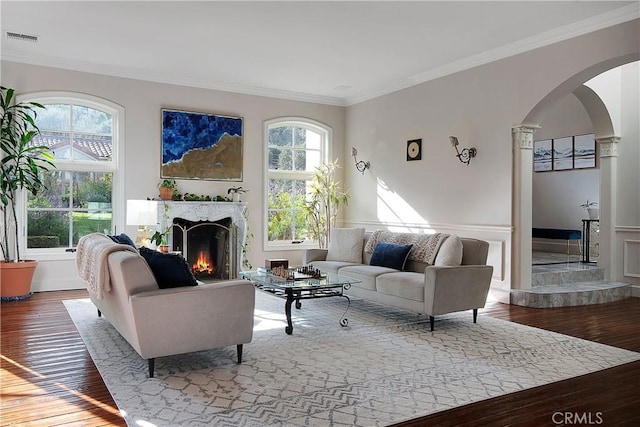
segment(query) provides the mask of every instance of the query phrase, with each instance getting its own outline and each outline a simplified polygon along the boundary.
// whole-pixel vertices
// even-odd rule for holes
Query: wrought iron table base
[[[330,290],[319,291],[303,294],[301,290],[287,289],[285,291],[286,298],[285,307],[285,312],[287,321],[287,325],[285,328],[286,335],[291,335],[293,331],[293,325],[291,313],[291,306],[295,300],[295,309],[301,309],[302,306],[301,299],[313,299],[337,296],[344,297],[347,301],[347,307],[344,312],[339,321],[339,324],[343,327],[348,326],[348,320],[345,316],[350,306],[350,298],[342,292],[342,289],[348,289],[348,285],[344,285],[340,291]]]

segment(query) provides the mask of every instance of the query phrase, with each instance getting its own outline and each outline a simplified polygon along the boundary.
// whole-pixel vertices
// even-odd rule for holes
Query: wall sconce
[[[352,146],[351,153],[354,159],[356,169],[363,174],[364,174],[365,170],[370,168],[370,162],[368,161],[358,161],[357,158],[357,150],[354,146],[353,148]]]
[[[471,159],[475,157],[477,153],[476,148],[465,148],[461,151],[459,151],[458,146],[459,145],[458,138],[454,136],[449,136],[451,144],[455,149],[457,154],[456,155],[462,163],[469,165]]]

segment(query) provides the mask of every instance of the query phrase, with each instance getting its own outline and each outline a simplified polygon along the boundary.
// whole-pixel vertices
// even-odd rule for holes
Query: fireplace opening
[[[172,222],[173,250],[182,253],[196,278],[200,280],[227,280],[231,278],[230,272],[234,264],[233,259],[229,258],[236,252],[233,247],[234,237],[231,217],[215,221],[191,221],[181,218],[174,218]]]

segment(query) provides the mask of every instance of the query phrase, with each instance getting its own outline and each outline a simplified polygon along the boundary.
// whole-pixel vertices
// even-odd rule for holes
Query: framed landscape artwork
[[[574,168],[578,169],[585,168],[594,168],[596,165],[596,151],[594,134],[590,134],[586,135],[574,136]]]
[[[242,181],[243,177],[243,118],[231,116],[166,109],[162,110],[161,178]]]
[[[577,169],[596,168],[596,151],[595,138],[594,134],[587,134],[560,138],[534,141],[533,164],[533,170],[536,172],[555,171]]]
[[[552,161],[553,157],[552,150],[552,140],[547,140],[535,141],[534,144],[533,163],[534,171],[548,171],[552,170]]]

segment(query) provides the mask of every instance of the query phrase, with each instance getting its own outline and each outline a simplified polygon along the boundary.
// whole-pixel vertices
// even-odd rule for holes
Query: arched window
[[[312,120],[300,118],[281,118],[265,122],[265,155],[266,163],[265,195],[266,201],[265,236],[266,248],[291,248],[292,243],[304,245],[311,242],[308,236],[307,222],[302,208],[306,202],[308,189],[317,167],[326,162],[329,154],[328,149],[331,145],[331,128]]]
[[[41,132],[32,143],[49,147],[55,158],[56,168],[42,176],[47,188],[36,196],[30,194],[23,198],[23,214],[26,218],[26,228],[21,244],[26,254],[62,253],[76,246],[80,238],[87,234],[95,232],[113,233],[123,221],[115,215],[117,203],[122,197],[116,197],[117,184],[120,180],[118,174],[118,147],[124,114],[123,108],[106,100],[79,94],[60,94],[42,93],[20,97],[24,101],[36,101],[46,108],[37,111],[36,124]]]

